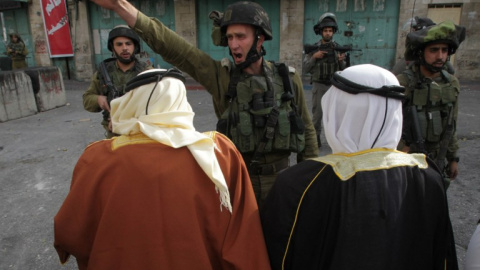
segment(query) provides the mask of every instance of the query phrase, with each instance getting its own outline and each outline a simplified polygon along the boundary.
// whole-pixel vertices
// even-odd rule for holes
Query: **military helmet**
[[[316,35],[321,35],[324,27],[332,27],[334,32],[336,32],[338,31],[338,27],[336,17],[333,13],[328,12],[321,15],[316,25],[314,25],[314,31]]]
[[[415,16],[413,21],[412,24],[412,28],[416,31],[417,31],[430,26],[435,25],[435,23],[429,18],[425,17],[421,17]]]
[[[459,26],[450,21],[446,21],[441,23],[427,27],[423,29],[417,31],[411,32],[407,35],[406,42],[405,59],[408,61],[417,60],[423,50],[427,45],[432,44],[443,43],[448,44],[449,48],[448,54],[451,55],[455,53],[460,44],[465,38],[466,33],[465,31],[465,27]]]
[[[12,32],[8,34],[10,35],[9,36],[11,40],[13,36],[17,37],[18,41],[22,41],[23,42],[22,38],[20,36],[17,32]]]
[[[126,25],[119,25],[115,27],[109,32],[107,46],[108,50],[112,51],[113,53],[113,40],[118,37],[126,37],[131,39],[134,43],[135,47],[134,54],[138,54],[140,51],[140,40],[137,34],[131,29]]]
[[[222,20],[220,24],[222,33],[226,33],[226,29],[228,25],[235,24],[248,24],[253,26],[261,30],[265,36],[265,40],[272,40],[272,30],[269,17],[265,10],[258,4],[253,2],[243,1],[241,2],[237,2],[229,5],[224,12]]]

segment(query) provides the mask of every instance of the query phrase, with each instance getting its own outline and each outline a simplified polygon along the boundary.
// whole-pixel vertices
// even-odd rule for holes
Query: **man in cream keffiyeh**
[[[125,96],[112,101],[111,117],[114,133],[125,135],[132,135],[142,133],[154,140],[174,148],[187,147],[201,168],[213,182],[216,188],[220,193],[221,204],[231,212],[232,210],[228,188],[223,174],[220,168],[214,152],[214,143],[213,139],[206,135],[196,131],[193,125],[194,112],[187,100],[185,86],[180,80],[167,77],[156,84],[147,84],[125,94]],[[155,70],[146,71],[140,74],[154,73],[159,71]],[[148,115],[145,114],[148,108]]]
[[[305,161],[286,170],[279,175],[262,209],[261,218],[272,269],[355,269],[361,270],[408,269],[458,269],[453,236],[442,177],[434,163],[422,154],[408,154],[394,150],[401,137],[403,88],[393,74],[378,66],[368,64],[353,66],[334,74],[331,87],[322,98],[323,116],[326,138],[334,154]]]
[[[66,263],[71,254],[76,258],[79,269],[232,269],[270,269],[268,258],[256,202],[247,169],[239,152],[228,138],[217,132],[198,133],[193,126],[194,114],[186,96],[186,90],[183,81],[165,74],[165,70],[149,70],[137,76],[141,83],[127,84],[136,86],[121,97],[112,101],[112,115],[113,131],[121,136],[93,143],[88,146],[75,166],[70,191],[55,218],[55,247],[62,263]]]

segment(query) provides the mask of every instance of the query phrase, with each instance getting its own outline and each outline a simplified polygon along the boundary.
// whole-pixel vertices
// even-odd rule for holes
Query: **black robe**
[[[380,151],[364,151],[359,154],[341,155],[332,155],[302,162],[281,173],[272,188],[261,211],[262,222],[272,269],[293,269],[297,270],[324,269],[366,269],[370,270],[403,269],[458,269],[452,229],[448,211],[447,200],[442,177],[433,162],[425,159],[424,155],[410,155],[384,149]]]

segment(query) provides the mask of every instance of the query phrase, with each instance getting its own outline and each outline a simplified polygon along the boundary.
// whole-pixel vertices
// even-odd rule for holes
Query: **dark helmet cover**
[[[321,35],[324,28],[327,27],[332,27],[334,32],[336,32],[338,31],[338,27],[336,17],[333,13],[329,13],[329,12],[321,15],[316,25],[314,25],[314,31],[316,35]]]
[[[408,61],[416,60],[420,57],[420,53],[427,45],[432,44],[443,43],[448,44],[449,48],[448,54],[451,55],[455,53],[461,42],[465,39],[466,33],[465,27],[459,26],[450,21],[446,21],[444,22],[430,26],[420,30],[411,32],[407,35],[406,42],[405,59]]]
[[[233,24],[248,24],[260,29],[265,37],[265,40],[272,40],[272,30],[269,17],[265,10],[258,4],[254,2],[243,1],[234,3],[228,6],[223,14],[223,17],[220,24],[222,34],[225,34],[227,26]]]
[[[107,45],[108,50],[112,51],[113,53],[113,40],[118,37],[126,37],[131,39],[134,43],[135,47],[134,54],[138,54],[140,51],[140,40],[137,34],[131,29],[128,26],[124,25],[119,25],[112,29],[109,33]]]
[[[412,24],[412,28],[416,31],[417,31],[430,26],[435,25],[435,23],[429,18],[425,17],[421,17],[415,16],[414,20]]]

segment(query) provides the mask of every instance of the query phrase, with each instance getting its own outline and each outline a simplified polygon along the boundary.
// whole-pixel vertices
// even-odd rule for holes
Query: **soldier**
[[[28,51],[23,41],[20,36],[16,33],[11,33],[10,36],[10,42],[7,47],[7,51],[6,54],[11,58],[12,62],[12,70],[26,68],[27,66],[26,60],[26,56],[28,53]]]
[[[415,16],[413,20],[412,21],[410,29],[412,31],[417,31],[433,25],[435,25],[435,23],[429,18],[425,17],[421,17]],[[397,75],[403,72],[407,67],[408,66],[413,64],[415,62],[411,61],[406,61],[404,57],[396,63],[392,69],[392,74],[393,72],[396,76]],[[453,66],[450,61],[447,61],[445,68],[449,73],[453,75],[455,72],[455,70]]]
[[[273,38],[269,17],[261,6],[252,2],[237,2],[229,5],[223,13],[217,11],[218,19],[213,21],[219,34],[217,44],[229,47],[233,62],[226,58],[217,61],[185,40],[156,19],[147,17],[126,0],[92,0],[104,8],[113,10],[131,26],[154,51],[162,56],[164,60],[175,66],[203,85],[212,96],[215,112],[219,119],[217,129],[229,137],[242,154],[248,169],[258,203],[260,207],[275,179],[278,172],[288,167],[291,152],[296,152],[298,162],[308,158],[318,156],[318,148],[314,130],[305,101],[302,83],[300,77],[294,69],[267,61],[262,57],[265,53],[262,43]]]
[[[311,73],[311,81],[313,85],[312,90],[312,119],[316,131],[318,147],[321,147],[321,141],[320,137],[322,129],[322,112],[321,99],[331,85],[330,79],[336,71],[343,70],[346,66],[345,53],[336,53],[333,48],[340,45],[333,40],[334,34],[338,31],[338,27],[336,17],[333,13],[324,13],[319,19],[317,24],[314,27],[314,31],[316,35],[321,35],[322,39],[316,43],[320,49],[306,54],[304,60],[304,68],[306,73]]]
[[[89,87],[83,95],[83,105],[85,109],[90,112],[99,112],[103,110],[103,119],[102,124],[106,131],[104,137],[110,138],[116,135],[112,131],[110,116],[110,101],[114,98],[121,96],[125,93],[124,89],[127,82],[141,72],[151,67],[140,61],[134,56],[140,52],[140,40],[137,34],[125,25],[119,25],[109,32],[107,47],[112,53],[113,57],[105,60],[100,64],[98,71],[93,74],[91,83]]]
[[[458,174],[458,166],[459,158],[457,152],[458,148],[456,128],[458,109],[458,97],[460,88],[458,79],[446,71],[444,67],[450,55],[454,54],[465,37],[465,28],[456,25],[448,21],[407,34],[405,60],[416,62],[398,76],[401,85],[405,86],[407,99],[404,103],[404,124],[403,138],[399,145],[399,149],[408,152],[424,152],[434,160],[447,177],[446,184],[451,180],[455,179]],[[418,123],[419,131],[414,128],[414,123]],[[414,110],[413,114],[407,113],[409,109]],[[445,158],[448,163],[445,167]],[[409,115],[416,117],[405,117]]]

